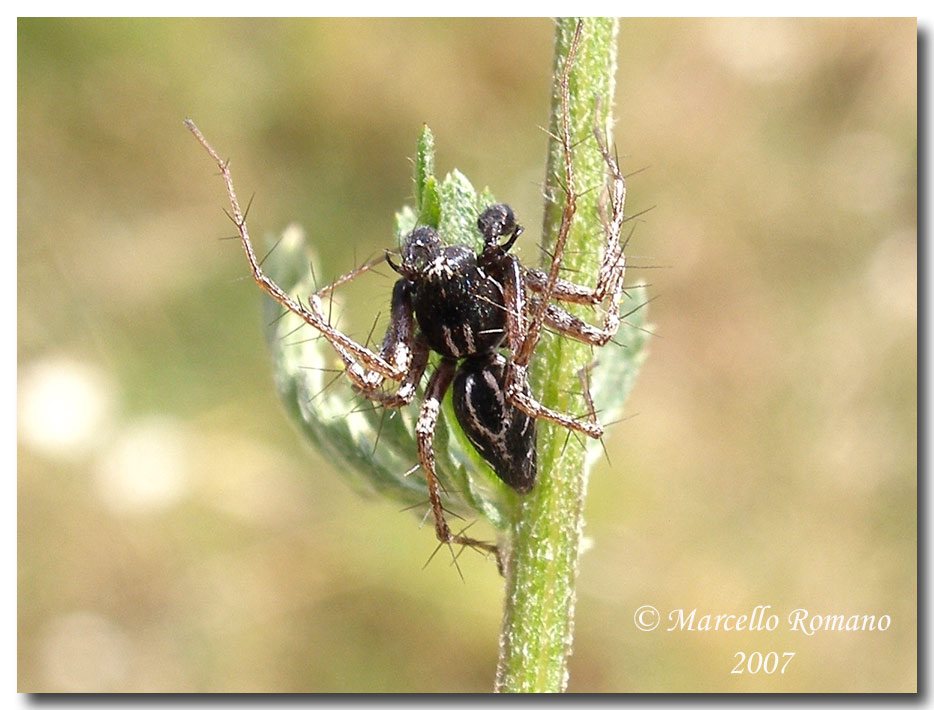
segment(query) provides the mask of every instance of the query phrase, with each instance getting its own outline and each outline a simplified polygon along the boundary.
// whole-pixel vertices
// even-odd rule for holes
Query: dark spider
[[[500,478],[520,493],[531,491],[536,472],[534,419],[505,401],[505,359],[498,352],[507,335],[505,288],[510,272],[518,270],[517,259],[507,253],[523,229],[516,223],[512,209],[501,204],[488,207],[477,221],[485,243],[479,256],[466,246],[445,246],[431,227],[418,227],[407,236],[402,247],[402,262],[398,266],[386,255],[387,262],[402,278],[397,281],[392,294],[392,317],[411,319],[413,312],[420,331],[405,347],[413,346],[414,377],[421,378],[429,349],[443,356],[429,383],[426,402],[436,398],[439,407],[447,388],[453,383],[453,402],[457,420],[477,451],[487,460]],[[427,427],[433,432],[435,421],[418,428],[420,449]],[[398,346],[398,342],[383,343],[387,351]],[[504,244],[499,243],[500,237],[508,237]],[[430,450],[430,439],[424,443]]]
[[[441,354],[441,361],[429,380],[416,425],[419,461],[425,473],[437,537],[442,543],[466,545],[497,553],[496,545],[452,533],[444,517],[434,459],[433,441],[442,399],[452,385],[455,417],[473,445],[503,481],[522,494],[532,489],[536,474],[535,419],[545,419],[596,439],[603,435],[591,406],[586,421],[544,407],[533,396],[527,382],[528,365],[544,326],[591,345],[604,346],[618,330],[625,265],[620,240],[625,192],[625,182],[600,130],[593,131],[609,172],[607,202],[604,209],[606,241],[596,286],[589,288],[557,278],[576,205],[568,112],[568,72],[579,42],[579,25],[564,68],[560,89],[564,111],[561,140],[564,153],[565,203],[549,272],[524,267],[509,251],[522,231],[508,205],[495,204],[480,214],[477,224],[485,242],[479,254],[464,246],[444,246],[432,227],[418,226],[407,236],[401,250],[401,264],[385,258],[400,277],[393,287],[390,322],[378,353],[356,342],[330,324],[321,302],[337,285],[345,283],[378,263],[368,263],[308,297],[306,307],[285,292],[262,272],[251,243],[228,167],[189,120],[187,126],[215,160],[225,180],[233,215],[256,282],[266,293],[320,332],[339,354],[354,388],[366,398],[394,409],[411,403],[428,364],[430,350]],[[549,301],[605,306],[604,326],[596,328]],[[387,379],[399,384],[393,392],[383,390]]]

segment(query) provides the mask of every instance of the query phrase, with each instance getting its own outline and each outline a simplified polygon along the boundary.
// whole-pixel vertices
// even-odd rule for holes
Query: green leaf
[[[438,229],[441,217],[441,200],[436,179],[433,175],[426,178],[423,184],[422,199],[421,206],[418,218],[418,224],[427,226]]]
[[[438,230],[443,243],[469,246],[476,249],[477,244],[483,244],[476,226],[478,214],[478,201],[477,194],[469,180],[459,170],[454,170],[446,175],[440,186],[442,212]]]
[[[415,187],[416,207],[420,213],[424,213],[425,197],[425,190],[429,180],[434,178],[434,136],[428,125],[424,123],[422,131],[417,141],[415,164]],[[437,223],[421,222],[435,227]]]
[[[441,197],[439,193],[437,181],[434,175],[434,137],[429,127],[425,124],[417,142],[415,164],[416,204],[418,212],[417,224],[431,227],[437,230],[441,217]],[[397,230],[397,238],[400,247],[406,235],[414,226],[400,234]]]

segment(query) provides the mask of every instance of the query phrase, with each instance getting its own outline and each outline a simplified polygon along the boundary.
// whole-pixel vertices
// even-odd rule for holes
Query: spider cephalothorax
[[[505,270],[511,257],[505,254],[515,237],[502,247],[496,245],[497,231],[503,223],[487,217],[507,212],[512,222],[512,230],[517,235],[521,230],[514,222],[511,209],[505,205],[494,205],[486,210],[477,222],[480,229],[489,229],[484,235],[485,247],[479,256],[466,246],[445,246],[432,228],[419,226],[407,236],[402,248],[403,263],[398,267],[387,256],[387,261],[403,278],[399,297],[410,299],[420,330],[425,336],[431,349],[447,357],[462,358],[484,354],[499,346],[506,337],[506,319],[504,294]]]
[[[497,553],[496,545],[453,533],[446,522],[433,450],[434,436],[443,397],[452,388],[455,417],[471,442],[504,482],[522,494],[532,489],[536,478],[535,421],[540,418],[596,439],[603,433],[591,402],[584,418],[550,409],[535,399],[527,380],[529,365],[544,328],[594,346],[602,346],[612,338],[620,325],[619,304],[623,294],[624,256],[620,238],[626,185],[601,128],[594,127],[594,136],[607,168],[606,199],[601,208],[605,232],[602,262],[593,288],[559,279],[565,245],[578,204],[571,155],[574,144],[568,117],[570,66],[574,59],[582,28],[579,24],[562,73],[560,88],[563,114],[559,139],[564,156],[564,203],[548,271],[525,267],[509,251],[522,231],[508,205],[490,205],[476,219],[484,243],[478,253],[464,246],[444,245],[432,226],[416,226],[403,241],[400,264],[386,259],[400,277],[393,287],[389,325],[377,352],[350,338],[331,323],[322,304],[337,287],[375,266],[371,262],[310,295],[303,304],[264,274],[252,246],[227,165],[190,121],[187,125],[216,162],[225,181],[235,223],[255,281],[268,295],[321,334],[343,362],[344,372],[361,396],[391,409],[413,402],[433,351],[442,356],[427,383],[415,427],[419,462],[424,472],[437,538],[443,543],[465,545]],[[586,322],[557,303],[603,306],[603,324],[598,326]]]

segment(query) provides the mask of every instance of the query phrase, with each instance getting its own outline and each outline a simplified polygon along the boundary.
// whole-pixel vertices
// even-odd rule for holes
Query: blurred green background
[[[436,542],[415,514],[355,494],[328,462],[302,444],[276,401],[262,335],[259,297],[231,234],[222,182],[181,121],[193,117],[231,164],[257,238],[300,223],[322,251],[328,279],[392,242],[392,214],[412,196],[410,156],[423,121],[437,137],[439,173],[455,167],[511,204],[529,227],[522,251],[535,260],[550,81],[552,22],[536,20],[210,21],[19,20],[18,27],[18,675],[20,691],[487,691],[493,686],[502,585],[494,566],[473,554],[461,557],[465,581],[441,557],[422,569]],[[657,338],[626,410],[637,415],[613,427],[591,482],[571,676],[571,691],[910,691],[916,688],[916,148],[916,25],[915,20],[624,20],[621,29],[615,140],[629,178],[628,213],[648,209],[628,250],[634,277],[650,281]],[[696,632],[638,631],[632,614],[642,605],[738,615],[767,604],[782,622],[775,632]],[[799,607],[813,614],[889,614],[887,631],[791,633],[786,616]],[[784,674],[731,674],[740,652],[796,652]],[[389,280],[373,277],[365,307],[388,304]]]

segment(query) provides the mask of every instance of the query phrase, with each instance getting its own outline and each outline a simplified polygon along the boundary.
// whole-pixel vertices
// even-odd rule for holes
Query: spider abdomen
[[[505,339],[506,320],[503,287],[497,279],[477,264],[476,256],[470,249],[460,246],[450,246],[437,249],[425,266],[413,288],[413,306],[420,330],[426,336],[432,350],[457,359],[494,351]]]
[[[486,356],[468,358],[460,365],[453,382],[453,405],[458,422],[472,444],[504,482],[521,494],[532,490],[536,475],[536,453],[535,420],[509,402],[505,392],[506,358],[496,353],[490,353]]]

